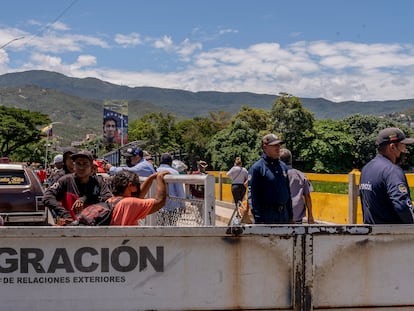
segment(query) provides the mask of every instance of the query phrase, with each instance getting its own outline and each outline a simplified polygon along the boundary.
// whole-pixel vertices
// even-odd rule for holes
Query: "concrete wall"
[[[191,310],[379,310],[410,310],[414,308],[412,250],[414,246],[414,227],[410,226],[282,226],[252,226],[239,227],[238,235],[232,234],[233,230],[223,227],[180,228],[176,227],[0,227],[0,292],[1,310]]]

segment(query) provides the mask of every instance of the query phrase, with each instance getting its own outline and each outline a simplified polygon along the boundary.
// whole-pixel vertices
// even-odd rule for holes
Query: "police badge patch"
[[[405,185],[404,184],[400,184],[399,186],[398,184],[398,189],[400,193],[407,193],[407,189]]]

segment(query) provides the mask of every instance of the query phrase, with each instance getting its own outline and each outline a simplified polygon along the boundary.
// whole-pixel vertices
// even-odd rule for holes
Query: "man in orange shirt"
[[[148,215],[158,211],[160,209],[165,205],[167,193],[164,176],[169,173],[168,170],[150,175],[141,186],[139,182],[139,176],[132,171],[122,170],[113,177],[112,186],[114,197],[109,199],[108,202],[118,201],[114,207],[112,215],[112,219],[110,225],[127,226],[134,226],[138,225],[138,220],[144,218]],[[150,188],[154,179],[156,179],[156,188],[154,198],[143,199]],[[123,199],[119,200],[120,196]]]

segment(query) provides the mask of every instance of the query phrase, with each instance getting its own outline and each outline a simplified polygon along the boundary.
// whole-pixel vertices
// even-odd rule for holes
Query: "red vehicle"
[[[30,168],[20,164],[0,164],[0,216],[3,217],[5,225],[48,225],[48,209],[44,207],[42,200],[43,200],[44,191],[42,186],[34,171]]]

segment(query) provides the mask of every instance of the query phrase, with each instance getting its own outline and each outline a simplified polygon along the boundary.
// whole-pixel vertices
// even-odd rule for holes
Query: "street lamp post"
[[[24,36],[20,36],[22,37],[18,37],[11,40],[0,46],[0,50],[4,48],[10,44],[15,41],[20,40],[24,38]]]
[[[121,148],[123,147],[124,141],[124,136],[123,123],[124,125],[123,116],[123,112],[121,112]]]
[[[49,133],[47,133],[46,142],[45,159],[44,163],[44,167],[45,169],[47,168],[48,158],[48,147],[52,146],[49,143]],[[48,125],[51,126],[52,134],[53,132],[53,125],[56,124],[62,124],[62,122],[53,122]]]
[[[44,165],[44,169],[48,168],[47,167],[48,159],[48,148],[50,145],[48,142],[48,136],[47,138],[46,147],[45,156]]]

